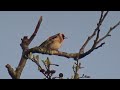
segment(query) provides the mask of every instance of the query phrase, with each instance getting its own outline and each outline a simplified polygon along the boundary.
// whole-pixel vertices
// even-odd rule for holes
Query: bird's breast
[[[49,48],[50,46],[50,49],[57,50],[61,47],[61,43],[59,42],[52,42],[54,43],[50,44]]]

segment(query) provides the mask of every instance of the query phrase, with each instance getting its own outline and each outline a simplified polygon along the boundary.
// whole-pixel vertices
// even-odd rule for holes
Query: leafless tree
[[[78,74],[79,69],[83,68],[81,67],[81,63],[79,62],[80,60],[81,59],[85,57],[95,50],[101,47],[106,43],[102,41],[104,40],[104,39],[110,36],[111,31],[115,29],[119,24],[120,26],[120,21],[115,24],[114,26],[110,27],[108,31],[104,36],[100,37],[100,33],[101,31],[100,27],[102,26],[103,22],[108,14],[108,11],[104,12],[106,11],[101,11],[101,14],[96,27],[93,32],[86,40],[83,44],[79,51],[80,52],[74,53],[69,53],[60,51],[52,50],[48,50],[44,48],[39,48],[41,47],[36,46],[32,48],[29,48],[29,46],[32,41],[36,35],[39,29],[40,25],[42,21],[42,16],[41,16],[35,29],[33,33],[30,37],[29,39],[28,36],[24,36],[21,40],[21,44],[20,45],[22,49],[22,55],[19,63],[16,69],[15,70],[10,66],[12,65],[7,64],[6,67],[10,76],[13,78],[11,79],[20,79],[20,77],[25,66],[28,59],[33,61],[37,65],[39,70],[45,77],[45,78],[49,79],[62,78],[63,76],[63,75],[61,72],[58,77],[52,77],[52,76],[55,72],[55,70],[50,70],[50,66],[53,65],[58,66],[60,66],[56,64],[52,64],[47,56],[47,59],[44,61],[42,61],[45,67],[45,68],[42,67],[39,62],[39,57],[37,54],[35,57],[34,53],[38,53],[42,54],[53,55],[59,56],[67,58],[74,58],[72,59],[76,61],[75,62],[72,68],[73,68],[74,74],[73,79],[80,79],[78,78],[84,77],[88,77],[89,79],[89,76],[84,75],[84,74],[80,77],[79,72]],[[93,37],[95,37],[95,39],[90,49],[86,51],[85,52],[85,48],[90,41],[91,39],[92,41]]]

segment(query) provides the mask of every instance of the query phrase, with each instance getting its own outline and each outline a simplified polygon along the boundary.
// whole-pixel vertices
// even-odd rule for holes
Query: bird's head
[[[67,39],[67,38],[63,33],[59,33],[57,34],[63,38],[63,39]]]

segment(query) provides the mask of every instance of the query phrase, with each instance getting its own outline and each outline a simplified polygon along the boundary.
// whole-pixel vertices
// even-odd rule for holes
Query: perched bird
[[[59,33],[50,37],[39,46],[39,47],[44,48],[51,50],[58,50],[61,46],[65,38],[66,40],[67,36],[66,38],[65,35],[61,33]]]

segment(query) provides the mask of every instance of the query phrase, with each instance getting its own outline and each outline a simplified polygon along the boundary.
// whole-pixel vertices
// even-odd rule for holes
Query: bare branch
[[[80,48],[80,50],[79,50],[78,58],[80,57],[80,54],[83,54],[84,53],[84,50],[87,45],[91,39],[96,35],[96,32],[97,32],[96,40],[94,42],[93,46],[92,46],[93,48],[96,46],[96,43],[99,38],[100,27],[102,25],[102,23],[107,15],[108,13],[108,11],[103,15],[104,12],[103,11],[101,11],[101,15],[98,23],[97,23],[97,26],[96,29],[94,31],[91,36],[89,36],[81,48]],[[98,32],[97,31],[98,31]]]
[[[47,71],[47,69],[48,69],[44,61],[42,61]]]
[[[105,12],[104,11],[101,11],[101,15],[99,21],[98,25],[97,23],[97,29],[96,27],[97,32],[96,39],[95,38],[94,43],[92,47],[94,49],[97,45],[99,43],[97,43],[99,39],[100,30],[100,26],[101,26],[104,20],[108,13],[108,11],[104,13],[106,14],[102,14]]]
[[[89,36],[81,48],[79,52],[80,53],[70,53],[58,51],[52,50],[46,50],[42,48],[36,47],[29,49],[27,53],[26,51],[26,54],[29,54],[29,52],[36,53],[46,54],[51,55],[55,55],[64,57],[69,58],[74,58],[72,59],[76,60],[80,59],[88,55],[96,49],[97,49],[103,46],[105,43],[102,43],[98,46],[97,46],[99,43],[103,38],[99,39],[100,38],[99,33],[100,35],[100,27],[102,24],[102,23],[107,15],[108,14],[108,10],[104,15],[102,11],[101,14],[101,15],[98,23],[96,28],[92,34],[93,35]],[[84,53],[84,49],[88,43],[95,35],[96,35],[96,39],[94,41],[92,48],[85,52]],[[116,25],[111,28],[110,29],[106,36],[105,37],[108,35],[109,35],[110,32],[117,27],[120,23],[119,21]],[[97,36],[96,34],[97,33]]]
[[[105,43],[106,42],[102,43],[98,46],[93,49],[99,49],[97,48],[102,47]]]
[[[77,60],[77,64],[78,64],[78,60],[88,55],[96,49],[100,48],[101,47],[105,44],[105,42],[100,44],[100,42],[104,40],[106,37],[111,36],[110,33],[113,29],[115,29],[119,24],[120,26],[120,21],[115,25],[109,29],[107,33],[101,38],[100,37],[100,27],[105,19],[108,13],[108,12],[107,10],[104,14],[104,11],[101,11],[101,14],[99,20],[97,24],[97,26],[91,35],[89,36],[80,49],[78,53],[70,53],[64,52],[53,50],[48,50],[44,48],[39,47],[37,46],[30,49],[29,50],[29,45],[35,37],[37,33],[39,28],[42,21],[42,16],[41,16],[33,33],[29,39],[28,36],[24,36],[21,40],[22,41],[20,45],[23,51],[22,54],[20,61],[18,65],[18,66],[14,72],[14,69],[8,64],[7,63],[6,67],[10,75],[13,79],[20,79],[21,74],[26,64],[28,57],[27,57],[30,52],[34,53],[38,53],[51,55],[55,55],[68,58],[74,58],[72,59]],[[89,50],[85,52],[85,50],[84,52],[85,48],[91,39],[93,39],[94,36],[95,38],[94,42],[92,46]],[[36,63],[36,64],[41,70],[43,70],[38,61],[32,60],[32,61]],[[50,77],[51,79],[51,76],[48,76],[42,71],[41,72],[47,77],[45,78],[49,78]],[[77,75],[73,77],[75,78],[78,75],[77,70],[73,70],[76,74]]]
[[[7,63],[6,67],[8,70],[9,75],[14,79],[16,79],[16,73],[12,67],[8,64]]]
[[[39,70],[43,70],[43,69],[37,60],[31,58],[26,56],[26,57],[35,63],[38,67],[39,68],[41,69]],[[47,79],[48,77],[43,71],[40,71]]]
[[[42,21],[42,17],[41,16],[36,27],[35,31],[34,32],[28,40],[28,36],[24,36],[23,39],[20,40],[22,41],[20,45],[23,51],[22,54],[20,61],[18,65],[18,66],[14,72],[10,65],[5,65],[8,67],[6,67],[9,73],[12,78],[20,79],[21,74],[26,64],[27,60],[28,59],[24,57],[24,52],[26,52],[29,48],[28,49],[29,45],[36,35],[38,31],[40,25]]]
[[[97,46],[97,42],[99,38],[99,36],[100,30],[98,30],[96,38],[94,41],[94,43],[92,47],[93,49]]]
[[[103,16],[102,20],[101,18],[101,24],[103,22],[109,11],[107,11]]]
[[[111,36],[110,33],[111,31],[115,29],[119,24],[120,26],[120,20],[117,24],[110,28],[106,35],[104,36],[100,39],[99,40],[97,43],[99,43],[106,38],[106,37]]]
[[[37,47],[34,47],[25,52],[25,55],[28,55],[30,52],[35,53],[39,53],[44,54],[53,55],[62,56],[68,58],[76,58],[76,55],[78,55],[78,53],[70,53],[64,52],[53,50],[48,50],[44,48],[42,48],[35,46]]]
[[[78,59],[75,64],[76,64],[74,72],[74,79],[79,79],[79,75],[78,72],[80,68]]]
[[[74,73],[75,73],[75,67],[74,64],[72,68]]]
[[[20,79],[21,74],[26,64],[27,60],[28,59],[22,56],[17,68],[16,67],[15,73],[16,71],[16,78],[19,79]]]
[[[42,16],[41,16],[36,27],[34,32],[29,39],[29,44],[30,44],[32,40],[33,40],[37,33],[39,29],[40,25],[42,21]]]

